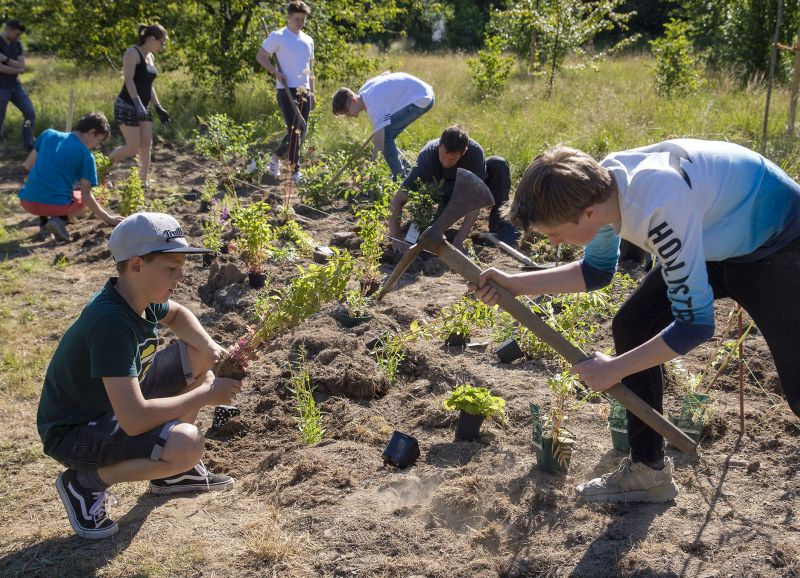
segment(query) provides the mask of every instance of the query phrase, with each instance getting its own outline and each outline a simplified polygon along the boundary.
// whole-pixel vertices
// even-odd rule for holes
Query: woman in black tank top
[[[150,110],[151,101],[162,124],[169,122],[169,114],[162,108],[153,84],[157,74],[153,55],[163,50],[168,38],[166,30],[159,24],[146,25],[140,24],[138,31],[138,44],[127,49],[123,57],[123,66],[124,84],[115,102],[114,111],[116,121],[125,140],[125,145],[119,147],[112,152],[109,158],[113,163],[138,154],[140,162],[140,177],[145,187],[149,187],[148,177],[152,144],[152,118]]]

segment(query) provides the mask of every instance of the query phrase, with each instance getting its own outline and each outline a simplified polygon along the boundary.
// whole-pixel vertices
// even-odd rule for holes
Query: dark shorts
[[[77,436],[73,445],[64,457],[55,458],[67,467],[76,470],[90,470],[132,459],[143,459],[159,460],[170,433],[179,420],[173,420],[148,432],[135,436],[129,436],[120,427],[114,414],[108,413],[88,423],[76,426]],[[191,370],[185,344],[179,341],[156,353],[150,368],[140,384],[144,398],[149,399],[175,396],[185,389],[192,380]]]
[[[135,106],[127,102],[121,98],[117,97],[114,104],[114,114],[115,122],[119,125],[124,125],[134,127],[138,127],[141,121],[137,119],[137,112]],[[147,109],[147,122],[152,122],[152,118],[149,106]]]

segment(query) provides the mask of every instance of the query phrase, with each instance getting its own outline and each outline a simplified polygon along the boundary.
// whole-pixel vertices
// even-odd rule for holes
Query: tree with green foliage
[[[551,92],[556,73],[561,69],[567,55],[575,55],[589,62],[604,57],[633,43],[639,37],[634,34],[616,42],[605,50],[590,54],[586,48],[600,32],[617,28],[625,31],[632,14],[618,11],[624,0],[522,0],[509,9],[495,12],[489,26],[489,34],[499,36],[504,40],[505,48],[526,59],[531,73],[545,73],[548,78],[548,97]]]

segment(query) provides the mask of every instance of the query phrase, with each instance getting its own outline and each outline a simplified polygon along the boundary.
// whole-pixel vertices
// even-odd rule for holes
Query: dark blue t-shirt
[[[73,190],[81,179],[87,179],[92,186],[98,185],[98,180],[95,159],[92,153],[78,138],[75,134],[48,129],[39,135],[35,142],[37,158],[25,184],[19,193],[20,200],[52,205],[70,205],[73,199]]]
[[[467,151],[455,166],[445,169],[441,164],[438,153],[440,139],[434,139],[426,144],[419,153],[416,164],[401,186],[406,190],[419,190],[418,181],[428,184],[436,183],[441,185],[441,189],[444,194],[444,202],[448,201],[453,191],[458,167],[470,171],[482,180],[486,179],[486,172],[484,152],[481,146],[473,140],[469,138]]]
[[[6,56],[16,61],[23,52],[22,44],[19,40],[9,43],[7,43],[0,35],[0,53],[4,56],[0,57],[0,61],[4,61]],[[15,88],[19,83],[18,74],[9,74],[4,72],[0,72],[0,88]]]

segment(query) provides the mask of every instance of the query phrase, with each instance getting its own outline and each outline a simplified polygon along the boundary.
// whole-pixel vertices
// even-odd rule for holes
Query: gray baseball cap
[[[116,262],[125,261],[133,257],[145,255],[151,253],[214,253],[210,249],[189,247],[182,229],[177,220],[167,214],[157,213],[140,212],[127,217],[114,228],[109,241],[109,249]]]

